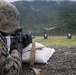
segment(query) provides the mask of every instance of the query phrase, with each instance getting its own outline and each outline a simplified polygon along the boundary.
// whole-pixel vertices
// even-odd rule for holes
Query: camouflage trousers
[[[5,47],[3,42],[0,40],[0,75],[18,75],[19,73],[19,71],[21,67],[21,63],[19,58],[19,54],[17,50],[13,50],[10,55],[9,53],[8,53]]]

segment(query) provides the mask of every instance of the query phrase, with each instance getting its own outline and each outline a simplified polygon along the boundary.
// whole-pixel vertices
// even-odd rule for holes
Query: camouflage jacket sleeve
[[[7,51],[5,45],[5,44],[1,38],[0,39],[0,75],[18,75],[20,67],[21,67],[21,63],[18,57],[19,57],[19,55],[17,51],[18,50],[13,50],[11,54],[11,56]]]

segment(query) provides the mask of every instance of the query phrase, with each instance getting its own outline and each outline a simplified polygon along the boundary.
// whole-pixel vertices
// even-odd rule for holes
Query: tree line
[[[21,25],[23,29],[24,32],[31,33],[35,35],[41,35],[45,33],[46,32],[48,32],[44,29],[46,28],[57,27],[56,30],[51,30],[53,31],[52,32],[57,30],[59,32],[55,32],[55,34],[58,34],[60,32],[67,33],[71,32],[69,33],[75,34],[76,32],[76,2],[64,1],[35,1],[31,2],[27,1],[17,1],[13,3],[18,9],[20,13],[21,20],[19,21],[21,21]],[[49,35],[50,33],[51,31],[49,31]]]

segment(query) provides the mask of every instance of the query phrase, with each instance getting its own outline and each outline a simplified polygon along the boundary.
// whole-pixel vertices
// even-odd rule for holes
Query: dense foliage
[[[20,12],[21,22],[21,26],[22,26],[24,31],[28,33],[31,33],[36,35],[40,35],[44,33],[45,31],[46,33],[46,28],[54,27],[58,27],[55,29],[58,30],[54,33],[58,34],[60,32],[64,32],[69,33],[67,32],[74,33],[76,32],[76,2],[62,1],[56,1],[58,2],[54,1],[35,1],[31,2],[25,1],[19,1],[12,3],[17,7]],[[54,28],[53,32],[55,30]],[[49,32],[51,32],[50,30]]]

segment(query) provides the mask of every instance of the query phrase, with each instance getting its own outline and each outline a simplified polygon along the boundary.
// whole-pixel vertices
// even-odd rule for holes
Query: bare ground
[[[69,46],[71,47],[67,46],[62,46],[64,47],[57,46],[52,47],[50,48],[55,48],[56,51],[55,52],[48,62],[48,64],[36,64],[35,67],[40,68],[44,74],[45,75],[76,75],[76,47],[74,46]],[[22,72],[21,70],[20,75],[35,75],[33,71],[30,69],[28,64],[23,64],[22,67]]]

